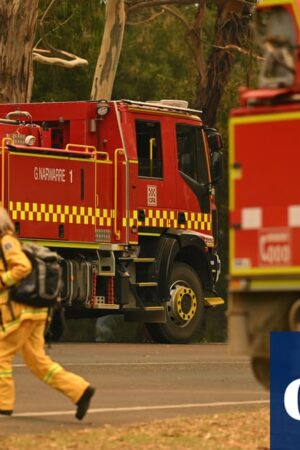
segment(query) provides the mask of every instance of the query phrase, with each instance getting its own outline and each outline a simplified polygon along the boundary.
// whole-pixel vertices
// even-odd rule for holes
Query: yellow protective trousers
[[[28,368],[40,379],[52,387],[66,395],[75,405],[90,384],[81,377],[65,370],[45,354],[44,343],[44,338],[45,320],[24,320],[17,329],[0,340],[0,410],[13,410],[15,399],[15,388],[12,370],[12,361],[15,354],[20,352]]]

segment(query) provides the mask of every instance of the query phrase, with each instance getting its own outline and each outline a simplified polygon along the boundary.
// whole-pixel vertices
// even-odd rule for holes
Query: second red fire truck
[[[300,197],[299,181],[300,85],[300,0],[262,0],[259,4],[256,18],[259,43],[263,49],[263,56],[257,89],[241,89],[240,94],[240,106],[232,111],[230,119],[230,261],[229,328],[232,348],[239,351],[248,351],[256,376],[265,386],[269,386],[269,331],[299,331],[300,317]]]
[[[1,204],[8,209],[20,238],[24,240],[34,240],[56,250],[62,257],[64,283],[61,298],[68,317],[96,317],[111,313],[123,314],[126,320],[145,322],[152,336],[160,342],[183,343],[191,341],[201,328],[206,307],[223,303],[214,290],[221,269],[217,251],[218,231],[214,184],[222,177],[221,137],[215,130],[205,127],[199,116],[199,111],[190,110],[185,102],[163,101],[147,103],[124,100],[116,101],[15,104],[0,105],[1,158],[0,162]]]

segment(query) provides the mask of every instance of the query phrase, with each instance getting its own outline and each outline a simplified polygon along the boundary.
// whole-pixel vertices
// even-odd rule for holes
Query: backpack
[[[55,252],[46,247],[33,243],[25,243],[21,245],[23,251],[31,262],[32,266],[32,270],[31,273],[9,289],[9,298],[15,302],[37,307],[48,307],[55,306],[59,301],[59,296],[62,286],[62,270],[60,264],[61,257]]]

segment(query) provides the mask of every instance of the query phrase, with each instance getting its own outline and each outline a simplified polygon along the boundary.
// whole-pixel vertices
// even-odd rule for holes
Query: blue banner
[[[270,435],[271,445],[271,450],[300,450],[300,405],[299,401],[300,381],[300,332],[271,332],[271,339],[270,385],[271,395],[270,413],[271,425]]]

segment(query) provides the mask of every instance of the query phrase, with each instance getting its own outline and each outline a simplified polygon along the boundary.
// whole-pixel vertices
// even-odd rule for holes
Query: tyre
[[[191,342],[196,335],[200,333],[202,326],[204,314],[203,291],[201,283],[197,274],[190,266],[184,263],[175,263],[173,267],[169,283],[170,289],[170,296],[169,300],[166,304],[166,323],[155,323],[147,324],[147,328],[152,338],[157,341],[163,343],[178,343],[178,344]]]

